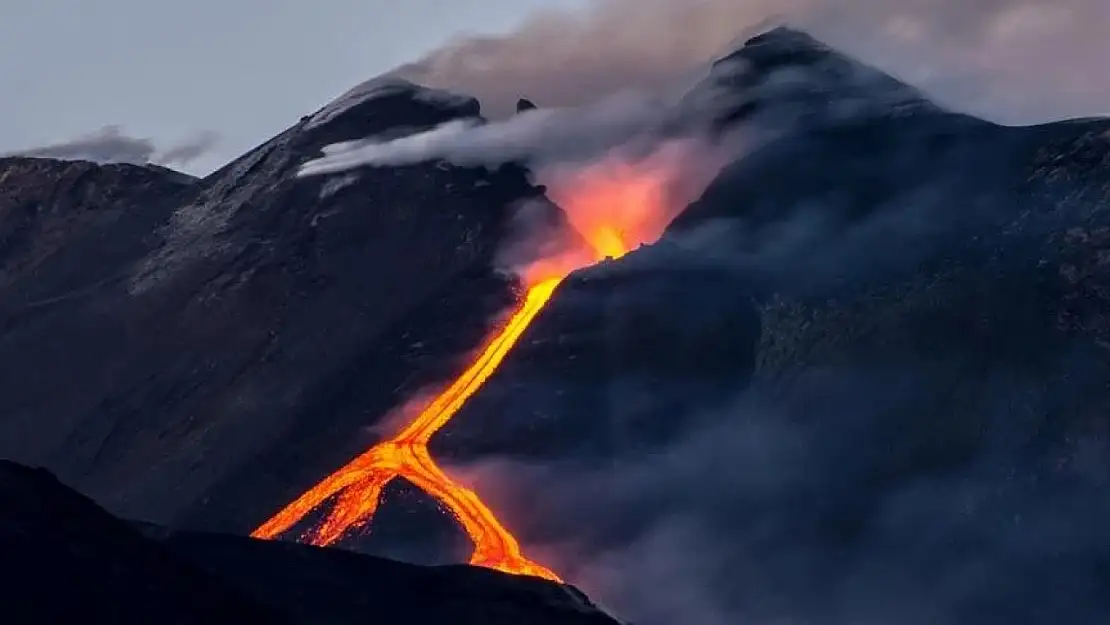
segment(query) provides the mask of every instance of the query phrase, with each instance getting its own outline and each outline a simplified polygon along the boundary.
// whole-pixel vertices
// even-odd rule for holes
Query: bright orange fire
[[[524,557],[517,541],[473,491],[454,482],[437,466],[428,453],[427,445],[432,435],[442,427],[482,385],[494,371],[552,295],[561,279],[553,278],[531,287],[523,304],[481,352],[477,359],[399,433],[362,454],[306,492],[251,534],[261,538],[273,538],[286,531],[314,509],[336,494],[342,492],[326,519],[304,538],[313,544],[328,545],[342,537],[345,532],[368,521],[376,511],[384,487],[394,478],[403,477],[442,503],[455,517],[476,546],[469,563],[512,573],[532,575],[560,581],[552,571]]]
[[[613,158],[583,170],[558,173],[548,192],[566,213],[570,224],[579,235],[578,248],[560,254],[558,258],[542,259],[520,272],[529,288],[525,299],[503,327],[492,336],[471,365],[397,434],[383,441],[334,472],[252,532],[254,537],[272,539],[286,532],[317,507],[334,498],[334,503],[325,519],[302,538],[315,545],[328,545],[340,539],[345,533],[368,522],[375,513],[386,485],[395,478],[404,478],[440,502],[456,518],[475,546],[469,563],[515,574],[523,574],[561,581],[553,571],[525,557],[517,540],[473,491],[453,481],[430,457],[427,447],[430,440],[487,381],[570,271],[610,258],[620,258],[634,246],[657,239],[673,215],[668,209],[667,174],[657,166],[630,166]],[[581,249],[583,240],[589,249]]]

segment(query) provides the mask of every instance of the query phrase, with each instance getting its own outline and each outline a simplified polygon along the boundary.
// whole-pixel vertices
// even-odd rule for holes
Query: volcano
[[[1110,446],[1108,413],[1110,121],[1095,119],[1008,128],[937,106],[923,93],[791,29],[775,29],[721,59],[685,101],[720,98],[710,123],[717,133],[757,128],[767,140],[735,157],[652,244],[564,277],[491,374],[427,443],[427,454],[446,467],[496,461],[560,471],[506,473],[496,489],[474,488],[523,546],[548,546],[531,557],[646,623],[668,622],[667,597],[691,592],[696,606],[734,620],[871,620],[964,623],[1100,623],[1108,616]],[[201,180],[160,168],[12,157],[0,161],[0,456],[48,469],[112,514],[195,535],[251,533],[298,497],[399,429],[387,417],[430,390],[448,388],[522,300],[522,284],[494,269],[522,200],[558,210],[522,163],[490,169],[438,161],[297,177],[298,168],[335,142],[416,133],[449,122],[483,123],[477,100],[396,81],[370,81]],[[398,481],[383,487],[373,522],[333,541],[342,547],[428,565],[465,562],[474,545],[423,491]],[[281,571],[299,566],[272,551],[303,547],[243,540],[234,547],[206,542],[166,585],[241,588],[218,574],[233,562]],[[237,589],[210,608],[260,619],[294,608]],[[471,583],[451,573],[412,582],[430,587]],[[322,507],[301,529],[320,528],[328,516]],[[607,566],[620,568],[622,582],[596,577]],[[677,566],[672,575],[654,574],[656,561]],[[329,580],[349,565],[328,559]],[[31,534],[45,544],[62,533]]]

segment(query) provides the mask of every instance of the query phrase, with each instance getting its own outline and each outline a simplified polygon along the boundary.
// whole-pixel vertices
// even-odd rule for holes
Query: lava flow
[[[477,358],[444,392],[439,395],[398,434],[378,444],[317,484],[257,529],[252,535],[261,538],[273,538],[286,531],[319,505],[342,491],[330,513],[321,524],[305,536],[307,541],[317,545],[331,544],[343,536],[345,532],[368,521],[376,511],[384,487],[394,478],[403,477],[447,507],[475,545],[470,563],[511,573],[531,575],[561,581],[551,570],[524,557],[517,541],[473,491],[454,482],[433,461],[427,450],[429,440],[487,380],[549,299],[562,278],[550,278],[530,288],[523,304],[511,317],[505,327],[495,334]]]
[[[444,505],[459,522],[475,546],[469,563],[506,572],[562,581],[553,571],[525,557],[515,536],[503,526],[475,492],[455,482],[431,459],[427,447],[430,439],[490,377],[552,295],[563,279],[573,270],[604,260],[623,256],[632,245],[656,239],[672,216],[666,210],[668,177],[657,166],[632,169],[619,163],[603,162],[583,174],[577,172],[560,196],[552,195],[566,212],[570,226],[576,233],[575,242],[557,256],[541,260],[520,273],[528,286],[527,296],[502,329],[494,334],[470,366],[398,433],[368,450],[311,488],[254,531],[252,536],[270,539],[282,535],[318,507],[334,498],[334,503],[322,523],[305,533],[303,540],[316,545],[328,545],[340,539],[348,531],[366,524],[374,515],[386,485],[395,478],[404,478]]]

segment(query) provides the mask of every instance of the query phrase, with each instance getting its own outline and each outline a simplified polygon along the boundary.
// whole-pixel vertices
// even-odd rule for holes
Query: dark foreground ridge
[[[6,625],[147,625],[158,623],[181,625],[350,625],[379,622],[409,623],[416,625],[618,625],[574,590],[536,579],[510,576],[466,566],[423,567],[348,552],[219,535],[169,531],[155,526],[133,526],[114,518],[86,498],[62,485],[51,473],[0,460],[0,550],[4,552],[7,575],[0,589],[0,603]]]

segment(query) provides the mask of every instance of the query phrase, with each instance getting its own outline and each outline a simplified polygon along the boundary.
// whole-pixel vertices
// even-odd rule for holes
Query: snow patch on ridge
[[[463,106],[470,103],[474,98],[444,90],[424,87],[400,78],[389,76],[385,76],[372,79],[357,85],[331,102],[308,119],[304,127],[307,131],[325,125],[347,111],[379,98],[403,94],[408,94],[413,99],[419,102],[445,107]]]

